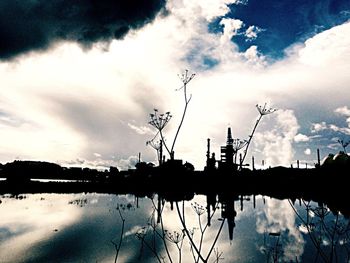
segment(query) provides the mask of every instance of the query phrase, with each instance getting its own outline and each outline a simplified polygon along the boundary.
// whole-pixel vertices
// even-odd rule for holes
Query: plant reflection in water
[[[218,206],[217,200],[212,206],[213,210],[212,212],[203,206],[196,202],[191,203],[192,213],[194,213],[197,218],[197,226],[189,227],[186,221],[185,205],[185,201],[175,203],[177,214],[183,228],[176,230],[169,230],[164,228],[163,213],[165,205],[165,201],[158,197],[158,204],[152,199],[153,210],[150,217],[149,217],[147,226],[143,226],[136,234],[137,238],[141,243],[139,258],[141,260],[145,248],[149,249],[156,258],[158,262],[177,262],[181,263],[183,257],[182,253],[184,245],[188,245],[194,262],[209,262],[209,259],[213,259],[213,262],[218,262],[223,259],[222,254],[215,246],[225,221],[225,217],[221,218],[221,223],[218,231],[211,245],[205,255],[203,250],[206,232],[214,215],[216,214]],[[172,254],[172,250],[168,246],[175,246],[177,253],[176,257]],[[158,243],[162,244],[165,251],[164,255],[158,246]],[[207,222],[204,222],[203,216],[207,211],[208,215]],[[200,235],[197,237],[197,232]]]
[[[295,213],[300,221],[300,225],[299,227],[300,231],[307,233],[316,250],[315,262],[320,258],[324,262],[349,262],[350,258],[350,243],[349,245],[350,237],[350,224],[349,219],[343,216],[337,211],[331,211],[322,202],[317,205],[312,205],[310,201],[299,200],[303,207],[304,206],[305,215],[303,215],[296,209],[291,200],[289,202]]]
[[[174,230],[166,229],[164,225],[163,213],[166,202],[163,198],[158,198],[158,202],[151,198],[153,209],[146,226],[141,227],[136,234],[137,239],[141,242],[139,256],[139,260],[142,260],[146,248],[150,251],[158,262],[183,262],[183,252],[186,246],[193,259],[186,258],[185,262],[220,262],[224,260],[223,253],[219,247],[218,240],[224,226],[227,222],[230,242],[232,242],[235,225],[235,218],[237,214],[234,205],[234,201],[228,202],[223,199],[207,196],[207,207],[195,201],[190,203],[191,214],[186,210],[184,201],[171,202],[171,208],[175,209],[182,228]],[[289,262],[307,261],[309,256],[315,262],[350,262],[350,224],[348,218],[343,216],[337,211],[332,212],[324,204],[301,200],[299,207],[295,206],[291,200],[284,200],[289,203],[296,215],[295,230],[308,236],[311,242],[316,249],[316,253],[312,255],[309,251],[303,255],[288,259]],[[286,233],[291,229],[285,229],[280,231],[266,231],[263,236],[263,246],[259,249],[266,257],[266,262],[284,262],[285,258],[283,245],[286,245]],[[220,223],[216,225],[215,235],[208,239],[206,233],[210,225],[215,214]],[[240,202],[243,211],[243,200],[250,201],[250,197],[245,199],[241,195]],[[191,217],[195,217],[195,220],[186,220]],[[254,210],[255,208],[255,195],[254,197]],[[221,210],[220,217],[217,213]],[[175,250],[170,247],[174,246]]]

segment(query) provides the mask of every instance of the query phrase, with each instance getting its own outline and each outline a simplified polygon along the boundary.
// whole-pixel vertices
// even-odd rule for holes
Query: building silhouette
[[[234,162],[234,155],[235,153],[233,147],[233,143],[232,132],[230,127],[228,127],[227,134],[226,146],[221,146],[221,159],[219,162],[219,166],[218,168],[223,172],[231,172],[237,169],[237,165]]]

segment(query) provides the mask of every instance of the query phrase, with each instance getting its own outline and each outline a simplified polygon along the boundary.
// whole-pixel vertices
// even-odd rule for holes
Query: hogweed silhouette
[[[186,68],[185,72],[179,75],[181,81],[183,85],[175,91],[183,90],[185,104],[184,108],[180,122],[177,127],[176,133],[172,142],[171,147],[168,146],[164,137],[163,130],[173,116],[168,112],[159,114],[158,109],[154,109],[154,113],[150,113],[150,119],[149,124],[155,128],[157,132],[153,139],[147,142],[146,144],[151,146],[158,151],[162,152],[162,146],[164,146],[169,155],[171,159],[174,159],[174,151],[177,139],[185,118],[189,102],[191,101],[192,95],[188,96],[187,91],[187,85],[195,76],[195,74],[189,74],[189,72]],[[155,148],[151,143],[159,135],[161,141],[159,149]],[[162,156],[160,156],[161,161]]]
[[[172,117],[173,116],[169,113],[171,112],[162,113],[158,113],[158,109],[155,108],[153,113],[150,114],[150,119],[149,124],[155,127],[158,131],[162,131]]]
[[[268,107],[266,102],[263,106],[257,104],[256,107],[259,113],[259,116],[257,120],[249,137],[248,138],[243,154],[243,156],[240,162],[240,164],[241,168],[243,164],[247,154],[248,150],[249,147],[253,137],[258,125],[260,122],[263,116],[274,113],[274,112],[278,110],[276,108]]]

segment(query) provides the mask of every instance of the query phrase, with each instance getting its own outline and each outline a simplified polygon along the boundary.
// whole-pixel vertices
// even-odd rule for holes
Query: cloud
[[[204,0],[199,2],[197,1],[185,1],[177,0],[175,1],[169,1],[167,4],[168,9],[171,13],[175,12],[183,18],[187,18],[187,15],[192,15],[191,19],[185,19],[189,21],[194,20],[202,20],[204,19],[207,23],[218,17],[222,17],[226,15],[230,10],[230,5],[237,4],[245,4],[240,0],[218,0],[214,1],[210,0]]]
[[[63,0],[53,1],[46,1],[42,0],[34,1],[19,1],[3,0],[0,5],[0,33],[1,37],[0,50],[0,59],[10,59],[18,55],[31,51],[46,50],[58,41],[72,41],[77,42],[85,47],[91,47],[94,43],[99,41],[107,43],[114,39],[122,39],[131,29],[137,29],[152,21],[165,4],[164,0],[140,1],[130,1],[124,2],[107,0],[99,1],[75,1],[73,4]]]
[[[326,147],[332,150],[339,150],[340,146],[340,144],[338,143],[330,143],[332,144],[328,144]]]
[[[340,107],[334,110],[335,113],[340,113],[338,114],[344,115],[348,117],[350,116],[350,109],[346,106],[342,106],[344,107]]]
[[[329,129],[335,132],[339,132],[347,135],[350,135],[350,128],[346,127],[338,127],[337,125],[331,124],[329,125]]]
[[[69,195],[64,196],[60,195],[49,194],[43,195],[29,195],[25,198],[21,200],[8,199],[3,203],[1,208],[4,212],[0,224],[0,229],[8,231],[10,235],[2,240],[0,247],[2,251],[0,258],[1,262],[27,261],[32,254],[33,246],[45,240],[49,240],[55,236],[54,228],[60,230],[80,222],[82,215],[82,211],[72,206],[66,206],[73,196]],[[53,201],[56,206],[51,206]],[[31,209],[23,209],[29,207]]]
[[[137,133],[141,135],[148,134],[146,135],[151,135],[155,133],[150,129],[150,127],[145,126],[141,126],[139,127],[130,123],[128,123],[128,126]]]
[[[281,237],[281,250],[283,261],[288,261],[298,259],[303,255],[304,249],[305,241],[303,237],[299,231],[296,226],[296,214],[287,200],[282,201],[273,199],[266,200],[266,205],[263,207],[264,213],[259,214],[257,218],[256,228],[258,233],[280,233]]]
[[[230,41],[232,37],[238,34],[238,31],[242,28],[243,24],[244,23],[240,20],[236,19],[223,18],[220,22],[221,23],[219,24],[224,26],[223,31],[223,37],[229,39]]]
[[[339,107],[334,110],[334,112],[342,116],[343,116],[347,117],[345,121],[348,126],[349,127],[340,127],[339,125],[333,124],[328,124],[325,122],[317,123],[313,123],[312,125],[311,132],[314,133],[328,130],[333,132],[340,133],[348,135],[350,135],[350,111],[347,106],[342,106],[344,107]]]
[[[264,30],[256,26],[250,26],[246,29],[245,33],[245,37],[246,36],[248,41],[250,41],[257,38],[258,34]]]
[[[310,140],[311,139],[307,136],[303,134],[299,133],[294,137],[294,141],[297,142],[306,142]]]
[[[253,45],[251,47],[247,49],[244,53],[244,57],[247,59],[247,63],[248,62],[256,68],[260,68],[266,66],[267,64],[264,56],[262,56],[258,50],[257,46]]]
[[[71,167],[79,167],[86,168],[84,167],[100,170],[100,171],[109,170],[110,167],[116,167],[120,170],[126,170],[134,168],[135,166],[138,162],[138,157],[136,156],[130,156],[126,158],[119,157],[113,156],[103,156],[99,154],[94,153],[92,158],[82,159],[84,158],[78,158],[74,160],[68,161],[64,160],[60,160],[59,162],[62,166]]]
[[[311,150],[312,149],[309,148],[305,149],[304,154],[306,155],[310,155],[311,154]]]
[[[323,122],[319,123],[312,123],[312,125],[311,132],[314,133],[327,129],[327,125],[326,122]]]
[[[117,167],[121,169],[122,170],[126,170],[132,168],[134,168],[136,164],[138,161],[138,157],[136,156],[131,156],[127,159],[121,159],[117,161]]]
[[[341,128],[346,131],[343,133],[350,134],[350,109],[346,106],[342,107],[340,107],[335,110],[334,112],[342,115],[347,117],[346,120],[347,126],[348,124],[349,129],[347,128]]]
[[[349,60],[350,56],[347,51],[348,49],[349,39],[343,36],[350,32],[350,27],[348,26],[349,22],[345,22],[342,26],[336,26],[329,30],[324,31],[305,41],[305,47],[300,50],[300,60],[304,63],[306,63],[314,66],[318,66],[327,64],[335,59],[341,63],[341,59]],[[333,42],[336,37],[337,41]]]
[[[275,166],[276,165],[282,165],[289,166],[293,160],[294,152],[292,144],[299,128],[298,122],[292,110],[280,110],[275,113],[276,115],[276,122],[272,129],[268,131],[257,133],[255,137],[255,142],[257,147],[263,154],[265,158],[267,165]]]

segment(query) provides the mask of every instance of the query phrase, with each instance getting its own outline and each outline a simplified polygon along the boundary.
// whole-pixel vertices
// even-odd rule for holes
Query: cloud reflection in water
[[[150,225],[153,221],[158,230],[162,230],[157,222],[158,216],[152,205],[158,206],[157,196],[152,200],[148,198],[137,199],[131,195],[120,196],[104,194],[36,194],[24,196],[23,200],[1,196],[0,212],[2,216],[0,222],[0,262],[114,262],[116,251],[112,241],[118,244],[120,240],[122,221],[119,211],[125,220],[125,227],[118,262],[155,262],[154,254],[137,238],[137,234],[144,229],[148,229],[146,240],[153,243]],[[216,244],[214,241],[223,221],[222,204],[219,205],[203,238],[201,250],[204,259],[214,242],[215,251],[221,252],[225,262],[266,262],[268,245],[273,246],[277,239],[280,246],[280,251],[274,251],[280,260],[297,262],[308,259],[315,254],[307,234],[307,230],[300,225],[300,221],[288,200],[267,199],[257,195],[255,208],[250,197],[244,197],[241,202],[233,197],[228,199],[233,202],[236,213],[232,242],[229,237],[227,217]],[[206,201],[206,196],[197,195],[192,200],[184,202],[185,220],[186,226],[190,231],[194,230],[193,242],[199,247],[201,237],[200,232],[199,217],[203,226],[207,224]],[[179,218],[175,202],[172,210],[169,202],[165,202],[162,215],[165,230],[169,233],[168,240],[168,250],[174,262],[178,262],[178,252],[175,242],[171,242],[170,234],[183,233],[183,226]],[[182,263],[193,262],[193,257],[190,251],[191,246],[188,237],[184,237],[182,253]],[[167,258],[164,245],[159,238],[153,246],[158,256]],[[304,217],[305,213],[301,211],[302,206],[294,206]],[[210,262],[216,258],[213,252],[210,258]],[[183,202],[178,202],[181,213]],[[343,244],[348,241],[342,239]]]
[[[282,247],[283,261],[300,260],[300,258],[303,254],[304,250],[304,245],[305,241],[303,237],[299,231],[296,224],[296,216],[292,208],[287,200],[266,199],[266,204],[263,208],[257,215],[257,232],[261,234],[269,235],[271,236],[280,234]]]

